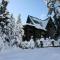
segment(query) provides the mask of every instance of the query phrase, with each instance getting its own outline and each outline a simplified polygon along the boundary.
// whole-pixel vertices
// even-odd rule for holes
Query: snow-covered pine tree
[[[7,28],[9,32],[8,38],[9,36],[10,46],[14,45],[13,44],[12,41],[15,40],[14,35],[15,31],[14,33],[15,23],[15,17],[14,19],[13,14],[11,14],[9,21],[9,25],[8,23]]]
[[[9,36],[9,30],[7,29],[7,27],[9,23],[10,15],[9,12],[7,11],[7,8],[6,8],[8,3],[8,0],[2,0],[2,2],[0,3],[0,39],[3,41],[4,44],[7,42],[7,45],[9,45],[9,38],[8,37]],[[1,43],[1,42],[0,43]],[[5,46],[5,45],[4,46]]]
[[[60,33],[60,0],[44,0],[48,8],[48,17],[51,17],[54,24],[56,28],[55,39],[57,39],[59,37]]]
[[[21,22],[21,16],[19,14],[17,21],[15,25],[15,31],[14,29],[15,33],[16,43],[18,47],[22,41],[22,37],[24,34],[23,26]]]

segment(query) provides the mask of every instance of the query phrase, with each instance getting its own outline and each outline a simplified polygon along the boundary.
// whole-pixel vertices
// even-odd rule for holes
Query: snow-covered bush
[[[36,45],[34,46],[40,47],[40,39],[37,39],[36,41]]]
[[[46,40],[44,40],[44,46],[48,47],[51,46],[51,43],[49,38],[46,38]]]
[[[59,42],[57,41],[54,42],[55,46],[59,46]]]
[[[41,39],[37,39],[36,42],[36,46],[39,47],[51,47],[51,46],[55,47],[56,45],[56,47],[60,46],[60,39],[58,39],[58,41],[53,40],[55,39],[45,38],[47,39],[42,38]]]
[[[21,46],[23,49],[27,49],[30,48],[30,41],[23,41],[21,42]]]
[[[25,48],[26,49],[31,48],[32,50],[35,46],[35,43],[33,39],[30,39],[30,41],[26,41],[26,40],[21,42],[21,44],[20,44],[23,49]]]
[[[30,42],[30,47],[32,50],[35,46],[35,43],[33,39],[31,37]]]

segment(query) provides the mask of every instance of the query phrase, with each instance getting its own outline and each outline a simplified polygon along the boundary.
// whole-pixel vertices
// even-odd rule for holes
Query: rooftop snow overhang
[[[38,24],[33,25],[33,24],[26,23],[24,26],[24,27],[27,26],[31,26],[36,28],[37,29],[47,31],[44,27],[42,27]]]

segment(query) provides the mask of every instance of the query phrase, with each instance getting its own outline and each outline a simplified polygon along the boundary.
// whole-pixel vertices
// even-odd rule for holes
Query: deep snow
[[[0,55],[0,60],[60,60],[60,48],[59,47],[57,48],[40,48],[30,49],[26,49],[14,48],[15,49],[12,48],[1,52]]]

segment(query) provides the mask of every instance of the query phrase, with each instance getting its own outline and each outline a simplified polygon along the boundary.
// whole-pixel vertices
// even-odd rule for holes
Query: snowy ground
[[[18,48],[16,49],[17,48],[6,50],[5,52],[1,52],[0,55],[0,60],[60,60],[60,48],[59,47],[57,48],[42,48],[28,49],[22,49]]]

